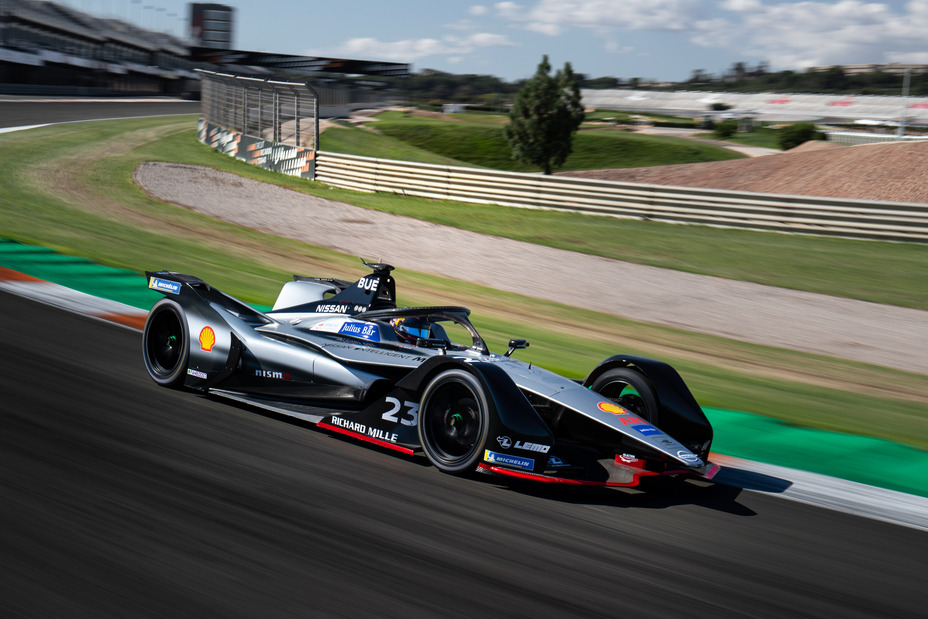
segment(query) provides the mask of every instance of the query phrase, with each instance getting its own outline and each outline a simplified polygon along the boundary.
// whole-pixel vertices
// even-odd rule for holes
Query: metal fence
[[[878,133],[842,131],[827,131],[828,141],[841,144],[856,145],[890,142],[899,142],[922,141],[928,140],[928,135],[914,136],[899,136],[894,133],[886,133],[882,134]]]
[[[370,192],[389,192],[433,198],[531,208],[557,209],[622,217],[684,223],[885,240],[928,242],[928,209],[927,205],[769,194],[624,183],[392,161],[318,151],[319,96],[308,84],[256,79],[199,70],[203,80],[199,140],[232,156],[276,171],[322,181],[330,185]]]
[[[318,150],[318,96],[309,84],[230,75],[202,70],[198,70],[202,78],[202,115],[205,122],[252,137],[277,143]]]
[[[516,207],[553,209],[647,220],[869,239],[928,243],[928,205],[746,192],[627,183],[569,177],[519,173],[386,160],[325,152],[320,152],[316,166],[317,180],[335,186],[367,192],[383,192],[475,203],[489,203]]]
[[[319,121],[319,98],[309,84],[255,78],[198,70],[202,79],[202,99],[199,138],[201,142],[244,161],[272,170],[311,179],[315,178],[315,156],[318,149]]]

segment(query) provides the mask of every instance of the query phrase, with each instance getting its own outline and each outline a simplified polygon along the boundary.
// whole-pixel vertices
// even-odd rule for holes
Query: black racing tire
[[[639,371],[628,367],[622,367],[608,370],[594,380],[591,389],[653,425],[658,425],[659,417],[659,406],[655,391],[647,377]]]
[[[485,391],[479,380],[471,373],[462,369],[451,369],[442,372],[432,379],[423,392],[421,400],[418,427],[419,440],[426,455],[431,463],[443,472],[453,474],[463,474],[475,470],[483,454],[489,428],[489,412]]]
[[[164,297],[154,305],[147,318],[143,334],[143,357],[147,371],[153,380],[161,386],[177,389],[182,388],[186,377],[189,359],[189,331],[183,309],[176,301]]]

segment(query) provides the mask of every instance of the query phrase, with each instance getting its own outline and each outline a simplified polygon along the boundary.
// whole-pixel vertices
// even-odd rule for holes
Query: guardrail
[[[825,131],[828,137],[828,141],[848,145],[859,145],[892,142],[900,142],[923,141],[928,140],[928,135],[913,136],[909,135],[899,136],[895,134],[883,133],[885,134],[861,132],[841,131]]]
[[[514,207],[552,209],[646,220],[880,240],[928,242],[928,205],[742,192],[629,183],[404,162],[325,152],[317,152],[315,179],[333,186],[369,192],[382,192],[474,203],[488,203]]]

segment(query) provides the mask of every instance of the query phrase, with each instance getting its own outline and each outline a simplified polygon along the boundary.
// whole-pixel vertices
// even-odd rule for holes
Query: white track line
[[[928,498],[795,469],[714,454],[711,460],[721,465],[723,470],[713,481],[833,510],[922,530],[928,531]]]

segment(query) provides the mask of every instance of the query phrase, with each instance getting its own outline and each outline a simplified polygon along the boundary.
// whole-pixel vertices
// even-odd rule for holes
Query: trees
[[[460,75],[421,73],[396,81],[396,84],[411,101],[418,102],[435,101],[441,103],[459,102],[472,104],[482,97],[491,96],[495,97],[504,96],[508,99],[510,95],[515,93],[518,89],[517,85],[508,83],[490,75],[476,75],[472,74]]]
[[[573,135],[581,124],[584,114],[576,78],[569,62],[554,77],[550,76],[551,67],[545,54],[534,76],[524,84],[516,96],[505,131],[514,159],[541,167],[545,174],[550,174],[553,168],[562,165],[571,152]]]
[[[736,134],[738,129],[738,121],[733,119],[727,119],[716,124],[714,129],[713,134],[716,139],[725,140]]]
[[[823,140],[827,138],[823,132],[818,131],[814,123],[807,122],[789,125],[779,130],[778,141],[778,146],[783,150],[788,150],[810,140]]]

